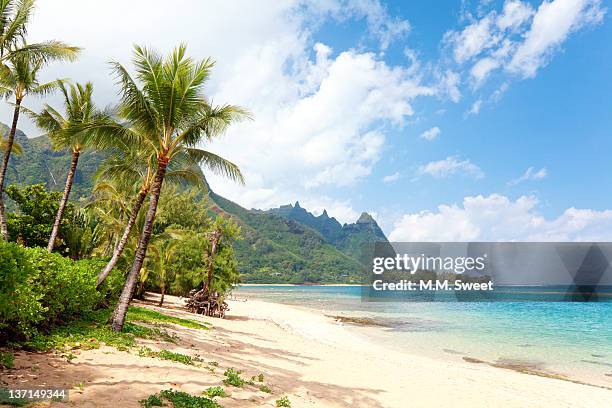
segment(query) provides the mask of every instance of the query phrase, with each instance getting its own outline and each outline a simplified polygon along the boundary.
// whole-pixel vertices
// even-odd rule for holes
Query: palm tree
[[[20,114],[22,101],[27,95],[43,96],[53,91],[59,87],[61,80],[57,80],[45,83],[40,83],[38,77],[39,72],[43,66],[43,62],[37,61],[33,61],[30,55],[24,54],[19,54],[13,58],[9,65],[0,65],[0,92],[4,97],[14,96],[14,109],[13,118],[11,126],[4,149],[4,154],[2,162],[0,165],[0,232],[5,240],[8,238],[8,233],[4,202],[2,198],[7,169],[14,142],[15,135]]]
[[[35,0],[0,0],[0,92],[6,96],[15,95],[15,106],[12,125],[4,149],[4,156],[0,168],[0,233],[3,239],[8,239],[8,233],[7,222],[3,197],[5,177],[12,149],[19,116],[21,102],[27,94],[45,94],[53,89],[52,83],[40,85],[37,78],[38,72],[45,64],[54,61],[75,60],[80,49],[55,40],[31,44],[26,44],[27,25],[31,18],[34,8]]]
[[[23,154],[23,149],[21,145],[17,142],[13,140],[12,151],[15,155],[19,156]],[[8,139],[5,137],[0,135],[0,150],[5,150],[8,144]]]
[[[112,156],[103,163],[97,174],[97,178],[101,185],[118,184],[122,185],[122,189],[134,190],[138,191],[132,203],[127,223],[108,263],[98,276],[97,283],[98,287],[102,284],[111,271],[115,267],[121,256],[130,236],[140,210],[149,192],[154,181],[156,162],[156,152],[148,145],[142,146],[135,144],[123,144]],[[168,182],[177,183],[185,182],[201,186],[205,185],[202,173],[196,169],[197,165],[186,152],[179,152],[169,165],[165,178]]]
[[[38,127],[46,131],[55,150],[70,149],[72,154],[71,161],[64,188],[47,247],[48,253],[53,251],[63,214],[66,207],[81,153],[91,145],[91,130],[86,127],[104,115],[98,110],[92,100],[93,86],[90,82],[83,84],[70,84],[68,89],[64,83],[60,83],[59,87],[64,97],[65,117],[50,105],[46,105],[40,114],[32,114]]]
[[[180,45],[168,57],[163,58],[155,52],[143,47],[136,46],[134,52],[135,78],[120,63],[112,63],[121,89],[120,115],[136,129],[141,136],[143,145],[148,145],[155,151],[156,169],[150,191],[149,206],[139,240],[133,263],[112,319],[112,330],[121,331],[124,325],[125,317],[147,249],[151,236],[161,190],[169,163],[181,153],[189,155],[193,160],[209,169],[239,182],[243,182],[242,174],[236,165],[213,153],[195,147],[203,142],[209,141],[223,133],[232,122],[248,116],[247,111],[233,105],[214,106],[204,97],[203,88],[209,76],[213,63],[209,58],[198,62],[186,56],[186,45]]]
[[[158,306],[162,308],[165,294],[168,270],[168,266],[171,262],[177,246],[184,234],[180,230],[175,232],[166,232],[155,237],[151,241],[149,246],[151,251],[149,256],[150,263],[153,263],[153,270],[155,274],[156,282],[160,289],[161,298]]]
[[[44,63],[56,60],[73,59],[79,50],[77,47],[69,46],[62,42],[53,40],[30,44],[26,44],[27,27],[33,14],[35,4],[35,0],[0,0],[0,62],[2,63],[18,55],[23,55],[27,54],[34,61]]]

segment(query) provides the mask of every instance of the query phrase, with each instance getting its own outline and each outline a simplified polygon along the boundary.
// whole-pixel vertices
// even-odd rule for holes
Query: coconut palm
[[[166,284],[168,277],[168,267],[171,262],[178,244],[184,235],[181,231],[177,231],[173,232],[166,232],[154,237],[151,241],[149,246],[150,252],[148,256],[149,260],[149,264],[153,264],[153,269],[157,286],[159,287],[161,296],[158,306],[162,308],[166,289]]]
[[[16,141],[13,141],[12,147],[12,151],[15,155],[19,156],[23,154],[23,149],[21,145]],[[5,150],[8,144],[8,138],[4,137],[5,136],[0,136],[0,150]]]
[[[12,124],[4,150],[3,160],[0,166],[0,233],[5,241],[8,237],[7,221],[3,199],[4,183],[9,160],[12,151],[19,115],[21,102],[27,94],[45,94],[53,89],[52,83],[48,84],[39,84],[37,77],[38,71],[47,63],[54,61],[74,60],[77,56],[80,49],[54,40],[30,44],[26,43],[27,26],[32,16],[35,4],[34,0],[0,0],[0,92],[6,96],[15,95],[15,106]]]
[[[2,162],[0,165],[0,232],[5,240],[8,236],[7,224],[4,204],[2,198],[6,174],[11,153],[13,148],[15,135],[22,106],[21,105],[24,98],[29,95],[38,96],[43,96],[57,89],[61,83],[61,80],[57,80],[40,84],[38,77],[39,73],[43,66],[43,62],[39,61],[33,61],[32,56],[25,54],[20,54],[12,59],[9,65],[0,65],[0,92],[6,97],[14,96],[14,112],[11,127],[4,148],[4,154]]]
[[[116,265],[122,254],[133,228],[136,223],[136,219],[154,181],[156,162],[156,152],[147,145],[141,146],[134,143],[130,144],[122,144],[115,154],[105,161],[100,168],[97,175],[99,185],[122,185],[117,189],[128,190],[137,190],[130,209],[127,223],[109,261],[98,277],[97,286],[101,284]],[[204,186],[204,181],[201,171],[196,168],[196,164],[186,152],[179,152],[169,165],[165,177],[167,181],[174,183],[184,182]]]
[[[96,107],[92,99],[93,87],[92,83],[80,84],[70,84],[66,87],[66,83],[60,82],[59,87],[64,98],[64,106],[65,114],[63,115],[51,106],[45,105],[41,113],[32,115],[38,127],[46,131],[55,150],[70,149],[72,154],[70,166],[67,175],[64,189],[52,229],[47,248],[48,252],[52,252],[57,238],[62,217],[66,207],[81,153],[91,147],[91,131],[87,126],[104,116]]]
[[[27,54],[36,61],[44,63],[55,60],[70,59],[74,58],[79,50],[77,47],[69,46],[62,42],[53,40],[30,44],[26,44],[25,40],[27,33],[27,27],[33,14],[35,4],[35,0],[0,0],[0,61],[4,62],[13,58],[14,56]]]
[[[203,88],[214,62],[209,59],[195,61],[185,55],[187,47],[180,45],[166,59],[147,48],[136,46],[134,53],[135,76],[130,75],[127,69],[118,63],[112,63],[121,91],[119,113],[142,137],[142,143],[155,151],[155,174],[150,191],[149,206],[140,236],[133,263],[112,319],[113,331],[122,331],[128,306],[133,294],[137,279],[145,258],[151,236],[161,190],[169,164],[180,154],[187,154],[195,161],[212,171],[236,181],[243,182],[242,174],[236,165],[213,153],[195,147],[222,134],[231,123],[249,115],[243,109],[232,105],[214,106],[204,97]]]

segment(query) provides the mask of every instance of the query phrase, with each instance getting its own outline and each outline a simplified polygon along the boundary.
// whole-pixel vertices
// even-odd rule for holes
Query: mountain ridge
[[[234,202],[215,193],[206,182],[212,213],[230,216],[240,225],[244,239],[236,241],[234,245],[238,267],[245,283],[360,283],[363,265],[359,261],[362,244],[376,240],[388,241],[386,237],[373,218],[364,212],[355,223],[341,224],[325,210],[318,217],[301,207],[298,202],[267,210],[247,209]],[[16,140],[23,148],[23,156],[12,155],[6,183],[23,185],[44,183],[49,190],[62,190],[70,161],[70,152],[53,152],[49,139],[45,136],[29,138],[19,129],[16,134]],[[86,199],[92,190],[94,173],[106,155],[99,152],[88,152],[81,155],[73,189],[72,200]],[[8,128],[3,124],[0,129],[6,135]]]

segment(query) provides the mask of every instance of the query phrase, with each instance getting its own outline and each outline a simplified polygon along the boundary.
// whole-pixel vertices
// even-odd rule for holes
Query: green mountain
[[[229,200],[218,195],[209,189],[209,197],[212,213],[230,215],[241,227],[243,239],[236,242],[235,249],[238,265],[245,283],[312,283],[316,282],[359,283],[362,266],[359,260],[362,243],[388,240],[370,215],[363,213],[356,223],[342,225],[334,218],[328,216],[326,211],[317,217],[300,207],[299,203],[265,211],[257,210],[248,210]],[[25,151],[22,156],[12,156],[8,176],[8,184],[18,184],[23,185],[43,183],[51,190],[62,190],[70,160],[70,152],[53,152],[48,138],[44,136],[29,139],[23,132],[18,131],[15,138]],[[105,155],[89,151],[81,156],[73,188],[72,199],[88,197],[92,188],[92,177]],[[5,126],[0,131],[7,131]]]
[[[44,183],[49,190],[60,191],[64,188],[65,178],[69,168],[72,153],[65,151],[56,152],[52,150],[50,140],[45,135],[34,138],[28,138],[21,130],[17,130],[15,137],[16,142],[20,144],[23,149],[24,154],[20,156],[12,154],[10,159],[6,185],[14,184],[25,185]],[[93,185],[92,178],[104,157],[103,153],[86,151],[81,155],[71,194],[72,199],[90,196]],[[0,132],[6,137],[9,129],[6,125],[0,123]]]
[[[334,218],[328,216],[326,209],[320,216],[315,216],[303,208],[296,201],[295,205],[286,205],[273,209],[267,211],[267,213],[281,216],[287,219],[296,221],[317,231],[323,236],[326,241],[343,252],[343,253],[356,259],[359,259],[362,249],[362,245],[373,242],[387,242],[387,238],[374,219],[368,214],[364,212],[355,223],[342,225]]]

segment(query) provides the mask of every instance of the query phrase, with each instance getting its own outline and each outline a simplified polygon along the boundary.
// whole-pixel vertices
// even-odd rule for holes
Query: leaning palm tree
[[[156,152],[147,145],[141,146],[134,143],[130,144],[122,144],[120,148],[103,163],[96,176],[98,181],[97,185],[106,186],[116,184],[120,185],[119,189],[126,190],[137,190],[130,209],[128,220],[121,236],[116,245],[111,258],[99,275],[97,281],[97,287],[101,285],[119,260],[127,243],[136,221],[139,212],[150,190],[154,180],[156,165]],[[178,152],[173,161],[169,163],[165,178],[168,182],[177,183],[189,183],[201,186],[205,185],[202,173],[196,168],[196,164],[186,152]]]
[[[130,75],[127,69],[118,63],[112,63],[121,89],[119,113],[142,137],[142,145],[149,145],[155,152],[155,174],[150,191],[149,206],[140,236],[132,266],[113,315],[112,326],[113,331],[122,331],[125,317],[146,253],[156,215],[159,198],[169,164],[181,153],[187,154],[196,162],[217,173],[243,183],[242,174],[236,165],[213,153],[196,147],[221,135],[232,122],[248,116],[247,111],[233,105],[214,106],[204,97],[203,88],[214,62],[209,59],[195,61],[185,55],[186,46],[180,45],[166,59],[147,48],[136,46],[134,53],[135,76]]]
[[[5,208],[2,197],[6,174],[17,128],[19,118],[21,110],[23,109],[21,105],[24,98],[29,95],[36,96],[43,96],[57,89],[61,83],[61,79],[44,83],[39,82],[39,75],[41,68],[45,65],[40,61],[33,61],[32,56],[27,54],[19,54],[12,59],[9,65],[0,65],[0,93],[7,98],[13,96],[14,98],[14,110],[12,122],[4,149],[4,154],[2,162],[0,165],[0,230],[2,237],[6,240],[8,236],[7,221],[6,219]]]
[[[64,189],[52,229],[47,248],[48,252],[53,251],[64,211],[68,201],[80,155],[83,151],[91,146],[91,131],[87,126],[104,115],[96,109],[92,99],[93,87],[92,83],[80,84],[71,84],[67,87],[64,83],[60,83],[59,87],[63,95],[65,114],[63,115],[51,106],[45,105],[41,113],[32,115],[38,127],[46,131],[55,150],[70,149],[72,155],[69,169],[67,175]]]

